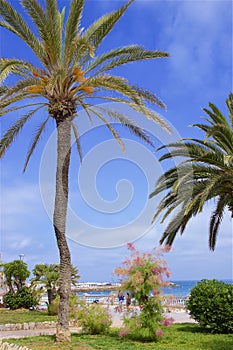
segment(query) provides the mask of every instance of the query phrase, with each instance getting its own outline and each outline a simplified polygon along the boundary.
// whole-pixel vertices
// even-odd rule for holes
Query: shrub
[[[164,287],[168,283],[164,282],[164,275],[169,278],[169,274],[166,262],[162,257],[163,253],[168,252],[170,249],[169,245],[159,250],[153,249],[151,253],[140,253],[132,243],[128,243],[128,248],[131,252],[131,256],[123,262],[123,266],[119,267],[114,270],[114,274],[122,277],[121,285],[121,289],[125,291],[129,291],[134,298],[141,309],[140,314],[136,313],[130,317],[131,316],[126,316],[123,321],[124,327],[120,332],[120,337],[127,335],[134,339],[139,339],[145,341],[157,341],[163,334],[163,330],[164,326],[168,326],[172,323],[172,319],[166,319],[163,315],[163,308],[161,302],[161,287]]]
[[[28,309],[37,305],[38,305],[38,300],[34,295],[32,291],[27,287],[25,286],[19,291],[14,294],[13,294],[10,292],[7,293],[3,298],[4,304],[6,304],[6,306],[13,310],[17,309],[22,308]]]
[[[77,297],[75,294],[71,294],[70,296],[69,305],[69,316],[70,318],[74,318],[75,317],[78,303],[77,302]],[[52,316],[57,315],[58,315],[60,299],[59,295],[58,294],[54,300],[53,300],[51,304],[48,304],[48,314]]]
[[[189,298],[186,304],[191,316],[199,323],[201,327],[208,329],[211,333],[233,333],[233,286],[229,284],[215,280],[201,280],[192,290]]]
[[[77,311],[77,318],[79,322],[79,324],[82,328],[84,332],[91,334],[99,334],[106,333],[109,329],[112,323],[111,319],[111,315],[109,313],[107,309],[100,305],[96,304],[89,304],[81,303]]]
[[[55,299],[54,298],[51,304],[48,304],[48,314],[51,316],[59,315],[58,314],[59,309],[60,297],[58,296],[56,296]]]

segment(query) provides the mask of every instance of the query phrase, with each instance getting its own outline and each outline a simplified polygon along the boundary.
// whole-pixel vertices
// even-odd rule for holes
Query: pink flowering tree
[[[151,253],[140,253],[132,243],[128,243],[128,248],[131,252],[129,258],[124,261],[120,267],[118,267],[114,270],[114,274],[120,277],[122,290],[130,292],[135,299],[141,311],[124,317],[124,328],[122,328],[119,335],[122,336],[129,335],[134,338],[139,338],[143,340],[158,340],[163,334],[163,328],[170,325],[173,320],[169,318],[165,318],[163,315],[161,288],[166,286],[169,283],[164,281],[165,275],[168,279],[170,275],[166,262],[163,258],[163,254],[170,251],[170,246],[166,246],[160,249],[154,248]]]

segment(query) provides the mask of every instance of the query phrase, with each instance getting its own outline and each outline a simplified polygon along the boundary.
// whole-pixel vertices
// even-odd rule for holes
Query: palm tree
[[[214,250],[219,229],[225,210],[230,211],[233,218],[233,94],[230,94],[226,102],[229,112],[229,121],[214,104],[209,103],[210,109],[203,109],[208,116],[206,119],[207,124],[193,124],[206,133],[204,140],[196,139],[182,139],[181,141],[160,147],[159,149],[170,148],[170,152],[163,155],[160,160],[170,159],[174,157],[183,157],[183,160],[176,166],[166,171],[157,181],[155,191],[149,196],[152,197],[162,192],[167,191],[160,203],[154,216],[153,221],[163,212],[162,223],[172,212],[174,215],[170,220],[161,239],[160,243],[172,244],[178,232],[183,233],[189,220],[197,214],[202,212],[204,205],[211,200],[215,199],[215,207],[210,218],[209,229],[209,246],[210,250]]]
[[[60,283],[60,269],[59,264],[36,264],[33,270],[33,273],[35,277],[31,279],[31,282],[33,286],[39,285],[43,285],[47,292],[48,300],[48,305],[51,305],[53,301],[56,297],[59,289]],[[72,265],[71,268],[71,282],[74,286],[80,277],[78,273],[78,269]]]
[[[148,103],[161,107],[165,105],[152,93],[129,83],[126,79],[110,74],[111,70],[127,63],[149,59],[168,57],[166,52],[147,50],[137,45],[131,45],[113,49],[98,55],[97,50],[102,41],[122,16],[133,1],[129,1],[119,9],[100,18],[84,31],[79,28],[84,4],[84,0],[72,0],[66,22],[64,21],[65,9],[59,12],[56,0],[45,0],[45,10],[38,0],[24,0],[20,1],[26,14],[30,17],[35,28],[35,34],[31,29],[31,24],[27,24],[19,12],[14,9],[7,0],[0,0],[0,26],[13,33],[28,45],[40,63],[36,65],[26,60],[7,58],[0,58],[0,77],[2,84],[0,90],[1,116],[16,110],[26,110],[20,119],[15,122],[3,136],[1,141],[0,156],[2,157],[26,123],[37,113],[45,109],[48,115],[38,128],[27,155],[24,167],[24,171],[47,123],[51,120],[55,122],[57,133],[57,154],[56,187],[53,223],[60,256],[60,301],[56,341],[70,340],[70,335],[68,323],[69,298],[71,285],[70,272],[71,260],[70,253],[66,238],[66,219],[68,196],[68,179],[71,149],[71,132],[75,137],[79,154],[82,161],[82,155],[78,130],[73,121],[77,115],[77,108],[82,107],[85,111],[88,119],[92,120],[92,116],[99,118],[110,130],[123,150],[124,146],[117,132],[104,115],[108,116],[111,120],[120,122],[147,143],[152,144],[148,135],[133,121],[116,111],[101,109],[91,103],[93,98],[108,101],[120,102],[127,105],[166,128],[167,126],[154,111],[147,106]],[[16,83],[9,86],[3,82],[12,73],[18,78]]]

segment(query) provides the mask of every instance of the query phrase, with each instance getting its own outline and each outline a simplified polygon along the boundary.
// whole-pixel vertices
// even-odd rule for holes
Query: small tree
[[[29,271],[26,263],[21,260],[13,260],[15,261],[3,264],[2,263],[3,269],[3,271],[6,279],[6,283],[11,293],[14,294],[17,292],[21,292],[20,291],[25,285],[26,280],[30,275],[30,271]]]
[[[59,264],[36,264],[33,270],[33,273],[35,277],[31,279],[32,285],[37,286],[35,285],[41,284],[44,286],[41,288],[45,288],[47,293],[48,299],[48,304],[51,305],[53,301],[56,297],[58,293],[59,289],[60,273],[60,268]],[[79,272],[77,268],[73,266],[71,266],[71,281],[74,286],[75,284],[80,277]]]
[[[123,279],[121,285],[122,290],[131,292],[141,309],[140,315],[136,314],[130,317],[124,317],[124,326],[119,335],[122,336],[128,334],[135,338],[139,338],[145,340],[158,340],[158,338],[162,336],[163,332],[162,327],[171,324],[173,320],[171,319],[164,318],[162,314],[163,310],[161,302],[161,288],[168,284],[163,279],[164,275],[168,277],[170,276],[166,262],[162,257],[162,253],[170,251],[169,245],[159,250],[153,249],[151,253],[140,253],[132,243],[128,243],[128,248],[131,252],[130,257],[123,262],[123,266],[119,267],[114,270],[114,274],[122,277]]]

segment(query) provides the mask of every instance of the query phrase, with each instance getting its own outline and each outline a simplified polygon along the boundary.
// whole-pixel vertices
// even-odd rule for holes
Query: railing
[[[185,305],[188,298],[189,297],[178,297],[171,295],[167,295],[163,297],[162,305],[164,306],[165,311],[171,311],[175,309],[177,310],[184,309],[185,309]]]
[[[162,304],[166,310],[175,309],[185,309],[185,304],[188,298],[189,297],[178,297],[170,295],[165,295],[162,300]],[[119,303],[117,297],[112,295],[107,296],[95,295],[85,295],[85,293],[79,298],[83,300],[84,300],[88,303],[93,303],[95,302],[100,304],[109,305],[116,305]]]

